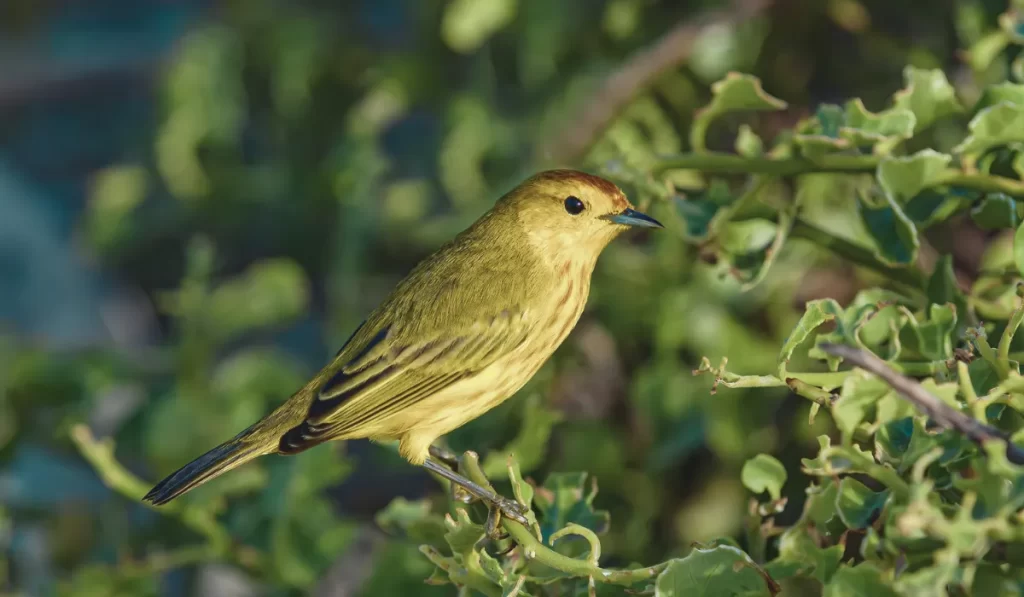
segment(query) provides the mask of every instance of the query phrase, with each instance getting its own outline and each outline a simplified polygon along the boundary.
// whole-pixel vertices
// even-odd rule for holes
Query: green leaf
[[[787,475],[785,468],[775,457],[765,454],[760,454],[746,461],[741,472],[742,484],[757,495],[767,490],[772,500],[779,500],[781,496],[781,489],[786,481]]]
[[[598,511],[593,508],[593,500],[596,495],[596,483],[592,482],[590,492],[586,491],[587,473],[556,473],[548,476],[542,487],[536,489],[533,501],[542,516],[541,528],[545,543],[552,534],[572,522],[588,528],[598,534],[606,532],[610,523],[610,514],[606,511]],[[558,543],[559,547],[573,543],[567,540]]]
[[[853,529],[863,529],[869,525],[876,512],[880,510],[889,496],[889,491],[875,492],[853,477],[844,477],[839,484],[839,489],[836,500],[836,511],[840,518],[847,527]]]
[[[838,483],[828,479],[823,479],[817,483],[813,483],[806,488],[807,499],[800,520],[801,525],[810,524],[817,527],[825,527],[836,514],[835,507],[836,498],[838,491]]]
[[[1014,7],[1000,15],[998,19],[1000,27],[1014,44],[1024,45],[1024,8],[1018,7]]]
[[[738,154],[747,157],[758,157],[764,154],[764,144],[762,140],[753,130],[749,125],[744,124],[740,126],[735,143],[735,149]]]
[[[930,304],[929,309],[929,316],[927,321],[921,322],[912,317],[908,317],[899,334],[900,341],[905,351],[900,357],[906,358],[934,361],[952,358],[953,340],[952,336],[956,328],[957,316],[955,307],[951,304]]]
[[[814,331],[825,322],[832,321],[843,315],[843,310],[837,301],[830,299],[819,299],[808,302],[803,315],[783,345],[779,355],[779,379],[786,380],[788,376],[787,367],[795,351],[808,337]]]
[[[674,203],[678,215],[682,217],[686,225],[686,237],[694,242],[706,239],[709,234],[711,224],[718,212],[723,208],[733,203],[736,199],[725,180],[715,179],[709,185],[707,189],[689,195],[685,199],[676,195]]]
[[[690,143],[695,150],[703,150],[705,146],[705,136],[708,128],[715,119],[725,114],[740,111],[774,111],[786,108],[787,103],[770,95],[763,90],[760,80],[752,75],[730,72],[725,78],[713,84],[711,88],[713,96],[710,103],[696,113],[691,130]]]
[[[862,563],[858,566],[840,568],[825,587],[822,597],[898,597],[897,593],[882,579],[882,573],[870,563]]]
[[[971,213],[972,218],[980,228],[991,230],[1009,228],[1017,228],[1020,223],[1020,218],[1018,214],[1015,200],[1007,195],[1000,193],[993,193],[985,196],[981,203],[972,208]]]
[[[820,537],[817,530],[811,531],[808,527],[802,525],[788,528],[778,540],[779,557],[774,561],[766,565],[766,571],[777,579],[786,576],[809,576],[824,585],[838,569],[844,550],[843,546],[837,545],[826,548],[820,547],[816,539],[811,537],[811,532]],[[829,512],[834,512],[835,507],[833,499],[827,505]],[[788,569],[784,575],[779,575],[783,567]]]
[[[811,131],[832,139],[836,139],[840,137],[840,132],[846,121],[846,112],[842,106],[831,104],[823,104],[816,110],[815,119],[811,121]]]
[[[967,313],[967,304],[965,295],[960,289],[954,272],[952,255],[947,254],[940,257],[936,264],[927,286],[927,296],[930,303],[937,304],[951,303],[956,307],[957,313]]]
[[[983,359],[974,359],[968,366],[968,370],[971,380],[972,386],[978,396],[983,396],[987,394],[999,383],[1000,379],[999,373],[990,362]]]
[[[884,193],[881,202],[870,200],[861,192],[857,205],[860,216],[875,244],[876,256],[886,264],[895,266],[908,265],[915,261],[920,245],[917,229],[912,221],[908,218],[899,205],[888,193]]]
[[[823,135],[794,135],[793,141],[800,149],[801,154],[812,162],[826,155],[849,149],[851,145],[849,141],[845,139],[828,137]]]
[[[954,153],[961,154],[980,155],[996,147],[1014,143],[1024,142],[1024,104],[1015,104],[1008,102],[1003,102],[979,111],[969,124],[970,134],[961,144],[954,148]]]
[[[655,584],[655,597],[690,597],[696,595],[707,597],[731,597],[742,595],[746,597],[767,596],[771,594],[765,579],[754,562],[747,554],[732,546],[722,545],[711,549],[696,548],[684,558],[672,560],[664,571],[658,577]]]
[[[902,457],[902,460],[898,470],[903,473],[909,470],[920,458],[939,445],[939,438],[928,431],[925,426],[925,417],[921,416],[912,417],[912,428],[910,441]]]
[[[1017,105],[1024,105],[1024,85],[1010,82],[1003,82],[986,87],[975,108],[976,111],[1004,102]]]
[[[861,99],[857,98],[847,103],[845,111],[845,122],[839,131],[839,135],[856,147],[882,145],[885,150],[898,142],[910,138],[913,134],[916,121],[914,113],[907,109],[895,108],[877,113],[868,112]]]
[[[1014,235],[1013,246],[1013,259],[1019,273],[1024,277],[1024,222],[1017,229]]]
[[[774,97],[764,91],[761,82],[757,77],[747,74],[732,72],[727,74],[726,78],[715,83],[711,87],[713,97],[710,104],[704,107],[699,117],[713,118],[730,112],[743,111],[775,111],[785,109],[788,104],[784,101]]]
[[[794,221],[795,206],[780,211],[778,223],[758,219],[730,222],[728,226],[722,227],[717,237],[722,256],[727,263],[732,274],[743,283],[742,291],[750,290],[764,279],[780,253]]]
[[[925,229],[939,222],[944,221],[956,213],[964,202],[976,196],[981,197],[976,193],[966,193],[959,189],[951,189],[943,185],[938,185],[934,187],[924,189],[902,206],[903,211],[915,224],[920,229]]]
[[[483,526],[472,522],[465,508],[455,508],[455,518],[449,517],[444,521],[447,529],[445,539],[454,554],[458,556],[467,557],[474,552],[478,543],[484,538],[485,534]]]
[[[845,112],[841,106],[829,104],[823,104],[818,107],[814,118],[802,122],[796,127],[793,142],[800,150],[801,154],[813,161],[818,158],[833,153],[848,149],[852,146],[848,138],[840,138],[840,130],[846,119]]]
[[[989,68],[997,57],[1005,50],[1009,43],[1009,39],[1005,32],[1001,31],[992,31],[978,40],[968,49],[967,57],[972,69],[976,72],[980,72]]]
[[[841,430],[845,437],[851,437],[854,431],[860,423],[864,422],[880,400],[892,391],[886,383],[875,376],[862,371],[858,370],[853,374],[847,377],[842,386],[840,397],[833,406],[832,413],[837,427]]]
[[[926,189],[940,183],[952,156],[927,149],[906,157],[889,157],[879,163],[876,176],[884,192],[896,203],[902,206]]]
[[[508,25],[514,20],[517,10],[518,0],[452,0],[445,8],[441,26],[441,37],[448,46],[459,53],[470,53],[477,50],[493,35]]]
[[[937,120],[963,111],[963,107],[957,98],[954,87],[950,84],[944,72],[940,69],[923,69],[907,66],[903,72],[905,87],[894,95],[892,103],[895,107],[911,111],[916,116],[915,131],[919,132],[927,128]]]

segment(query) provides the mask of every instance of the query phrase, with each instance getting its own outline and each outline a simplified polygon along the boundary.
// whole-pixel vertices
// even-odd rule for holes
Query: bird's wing
[[[376,330],[358,330],[349,343],[358,337],[362,346],[321,387],[309,410],[306,420],[282,441],[282,449],[297,451],[334,437],[349,433],[363,425],[398,412],[485,368],[523,343],[530,329],[525,313],[518,309],[505,309],[492,316],[465,323],[451,330],[405,339],[384,322]],[[347,345],[340,354],[351,353]]]

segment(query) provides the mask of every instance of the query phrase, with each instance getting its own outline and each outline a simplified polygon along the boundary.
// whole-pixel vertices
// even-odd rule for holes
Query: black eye
[[[584,204],[578,197],[570,196],[564,200],[564,205],[567,212],[572,215],[577,215],[583,212],[585,208]]]

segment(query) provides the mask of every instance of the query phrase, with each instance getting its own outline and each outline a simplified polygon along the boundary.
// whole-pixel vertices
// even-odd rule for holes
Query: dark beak
[[[615,223],[622,225],[638,227],[659,228],[663,228],[662,224],[653,218],[647,215],[632,209],[627,209],[621,213],[608,215],[601,217]]]

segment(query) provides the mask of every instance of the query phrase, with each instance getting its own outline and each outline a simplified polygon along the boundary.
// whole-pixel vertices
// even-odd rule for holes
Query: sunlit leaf
[[[711,549],[696,548],[685,558],[673,560],[655,582],[655,597],[687,597],[693,595],[701,595],[707,597],[731,597],[737,595],[743,595],[747,597],[769,596],[770,592],[764,578],[748,555],[733,546],[721,545]]]
[[[962,112],[963,108],[956,96],[955,89],[949,82],[944,72],[939,69],[921,69],[908,65],[904,70],[905,87],[893,96],[894,107],[910,110],[916,117],[914,130],[918,132],[927,128],[937,120]]]
[[[765,454],[760,454],[745,462],[741,472],[741,479],[744,485],[751,491],[758,495],[766,490],[774,501],[781,498],[781,488],[785,483],[787,475],[785,468],[775,457]]]
[[[1017,205],[1014,199],[1002,193],[994,193],[985,196],[981,203],[972,208],[971,213],[972,219],[981,228],[990,230],[1008,228],[1017,228],[1020,223],[1020,218],[1017,211]]]
[[[840,137],[847,139],[854,146],[872,146],[883,143],[886,148],[890,148],[894,143],[912,137],[916,121],[914,113],[909,110],[899,108],[895,108],[878,113],[873,113],[867,110],[860,99],[853,99],[846,105],[844,122],[839,131]]]
[[[441,37],[450,48],[461,53],[469,53],[477,50],[493,35],[511,23],[516,16],[518,0],[452,0],[445,9],[441,27]]]
[[[951,156],[930,150],[924,150],[907,157],[887,158],[879,164],[877,172],[878,181],[882,188],[892,200],[900,205],[904,205],[925,189],[934,185],[941,181],[947,166],[951,160]]]
[[[961,143],[954,148],[955,153],[976,155],[984,153],[993,148],[1011,143],[1024,142],[1024,104],[1015,104],[1005,101],[981,110],[969,123],[970,135]]]
[[[883,579],[880,571],[869,563],[863,563],[853,567],[846,567],[840,568],[825,587],[823,597],[897,597],[897,593],[891,589]]]

